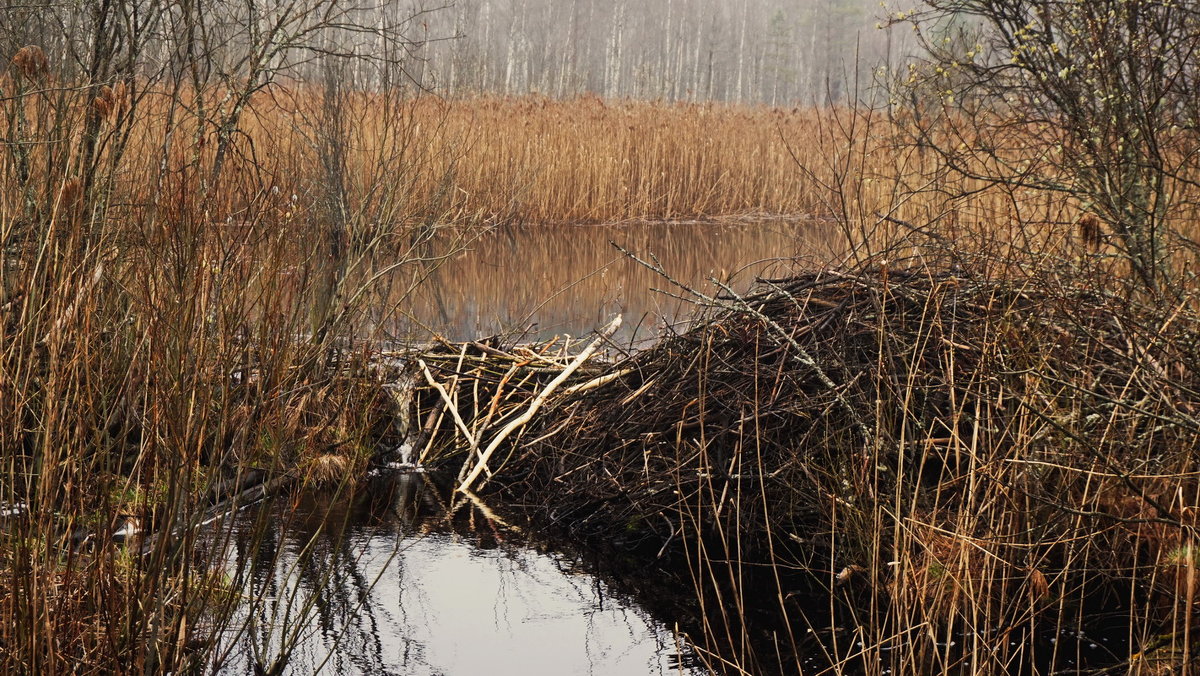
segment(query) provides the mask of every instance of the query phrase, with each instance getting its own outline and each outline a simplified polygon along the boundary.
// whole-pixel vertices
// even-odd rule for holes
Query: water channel
[[[260,503],[239,513],[214,536],[224,552],[228,578],[245,600],[222,642],[215,667],[223,673],[293,673],[523,676],[533,674],[619,676],[705,673],[670,617],[654,617],[639,599],[622,593],[595,562],[585,566],[567,543],[550,543],[496,515],[506,510],[452,496],[424,473],[382,473],[348,493],[305,491]],[[517,227],[494,230],[431,271],[429,279],[402,303],[403,320],[391,329],[410,336],[426,330],[456,341],[504,332],[535,341],[561,334],[583,335],[619,312],[628,318],[618,342],[642,346],[663,330],[683,323],[694,306],[657,289],[671,289],[671,283],[617,251],[615,243],[645,258],[655,257],[679,282],[712,292],[711,277],[745,290],[756,276],[785,273],[806,256],[828,258],[830,233],[820,225],[793,219],[736,223],[647,223],[548,229]],[[663,588],[663,594],[687,594],[692,590]]]
[[[260,674],[274,663],[286,663],[283,673],[448,675],[457,674],[577,674],[582,675],[699,674],[686,641],[665,620],[651,616],[637,601],[616,591],[599,570],[553,548],[483,506],[460,497],[457,501],[425,474],[377,474],[354,492],[305,491],[286,499],[267,500],[239,513],[232,522],[234,536],[226,546],[227,573],[247,600],[225,638],[221,673]]]

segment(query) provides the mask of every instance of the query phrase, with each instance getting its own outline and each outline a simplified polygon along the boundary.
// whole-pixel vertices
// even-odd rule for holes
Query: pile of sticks
[[[522,416],[519,435],[505,434],[501,463],[496,443],[472,442],[476,470],[508,464],[501,483],[570,529],[653,542],[664,549],[681,531],[686,514],[705,510],[707,525],[763,533],[778,529],[777,542],[809,541],[806,534],[837,501],[890,496],[898,480],[940,486],[940,506],[962,499],[957,483],[969,459],[1100,468],[1140,499],[1155,500],[1129,478],[1147,457],[1164,466],[1180,458],[1200,431],[1200,324],[1186,306],[1159,308],[1055,279],[995,280],[918,268],[906,271],[875,269],[852,272],[822,272],[763,282],[753,293],[708,295],[689,289],[702,312],[690,330],[622,360],[596,365],[536,416]],[[507,385],[471,399],[474,410],[460,425],[463,438],[479,437],[465,420],[485,426],[502,417],[500,408],[536,399],[540,382],[529,372],[513,383],[520,362],[532,367],[534,356],[497,362],[490,379]],[[726,515],[721,502],[750,486],[761,496]],[[547,369],[562,374],[566,355],[562,352]],[[463,371],[441,362],[441,374]],[[1154,508],[1168,519],[1171,510],[1160,503]],[[897,466],[917,468],[899,476]],[[806,545],[795,556],[812,555]]]
[[[588,362],[620,325],[623,318],[618,315],[599,331],[597,336],[575,354],[570,338],[557,338],[543,344],[502,349],[493,343],[474,341],[454,345],[447,343],[409,358],[427,388],[417,402],[425,402],[425,424],[419,437],[417,465],[434,464],[465,455],[457,480],[459,492],[468,492],[485,476],[490,479],[494,472],[489,463],[498,449],[530,422],[553,396],[572,396],[597,388],[615,379],[616,375]],[[444,432],[448,426],[449,439]]]
[[[763,531],[780,526],[781,542],[809,539],[799,533],[838,501],[890,494],[899,480],[953,488],[967,460],[1097,467],[1118,478],[1133,475],[1134,455],[1168,465],[1200,432],[1200,324],[1185,305],[1163,309],[1055,279],[995,280],[919,268],[903,271],[876,268],[854,272],[821,272],[762,282],[752,293],[707,295],[688,288],[701,312],[686,333],[664,337],[655,347],[615,360],[594,358],[615,323],[580,350],[565,341],[508,349],[475,341],[428,351],[415,360],[429,435],[422,442],[420,462],[462,460],[458,484],[465,490],[492,478],[569,529],[667,545],[679,532],[689,502],[712,500],[709,526],[720,526],[722,496],[753,486],[764,498],[741,506],[727,527]],[[940,506],[962,498],[955,490],[942,490]],[[1153,503],[1154,498],[1124,479],[1125,487]],[[916,468],[898,476],[898,464]]]

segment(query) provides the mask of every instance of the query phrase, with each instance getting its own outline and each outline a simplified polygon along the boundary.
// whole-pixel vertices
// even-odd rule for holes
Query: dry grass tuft
[[[11,60],[11,65],[22,78],[31,81],[36,80],[47,74],[49,67],[48,58],[43,49],[36,45],[27,45],[16,51]]]
[[[325,453],[316,456],[310,460],[303,474],[307,481],[318,485],[327,484],[335,484],[345,482],[352,476],[350,471],[354,464],[348,456],[334,453]]]

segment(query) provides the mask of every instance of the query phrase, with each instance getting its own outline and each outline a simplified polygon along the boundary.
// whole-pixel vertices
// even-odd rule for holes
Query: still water
[[[287,663],[281,673],[529,676],[536,674],[624,675],[699,674],[687,644],[665,621],[654,617],[575,558],[550,550],[479,503],[460,498],[456,501],[423,474],[377,476],[352,493],[306,491],[257,505],[236,515],[227,553],[228,574],[246,599],[225,638],[221,673],[268,674],[273,663]]]
[[[367,489],[351,495],[307,492],[247,509],[236,516],[227,547],[228,575],[245,600],[226,637],[219,670],[229,673],[269,673],[278,664],[282,673],[530,676],[539,674],[636,676],[644,674],[700,673],[695,655],[666,618],[655,618],[634,599],[616,592],[600,571],[586,567],[500,520],[488,507],[468,501],[454,502],[420,473],[375,477]],[[675,281],[710,294],[718,290],[713,278],[743,291],[759,276],[777,276],[832,260],[838,239],[828,224],[799,219],[776,218],[734,222],[632,223],[601,226],[503,227],[435,252],[410,280],[383,293],[377,327],[393,340],[425,340],[432,333],[455,341],[505,333],[510,341],[541,340],[564,334],[583,336],[619,312],[626,319],[617,344],[641,346],[669,329],[681,330],[694,308],[678,285],[624,255],[615,244],[646,260],[657,260]],[[662,589],[664,594],[690,594],[691,589]]]
[[[615,341],[625,344],[656,338],[669,326],[679,327],[695,309],[678,286],[623,254],[616,245],[647,261],[655,257],[674,280],[710,294],[717,290],[710,279],[726,282],[739,291],[749,288],[756,276],[782,276],[801,267],[809,269],[831,262],[841,249],[841,240],[832,223],[796,218],[709,222],[642,222],[589,226],[503,226],[462,244],[421,272],[427,276],[398,302],[399,318],[388,327],[395,337],[418,337],[431,331],[452,340],[469,340],[496,334],[511,334],[514,340],[544,340],[560,334],[583,335],[603,325],[616,313],[624,315],[624,324]]]

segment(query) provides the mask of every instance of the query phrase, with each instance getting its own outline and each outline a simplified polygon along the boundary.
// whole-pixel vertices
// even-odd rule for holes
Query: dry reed
[[[534,510],[538,523],[658,566],[684,568],[695,586],[691,628],[715,665],[755,673],[1026,673],[1077,669],[1148,669],[1150,664],[1191,665],[1195,507],[1196,381],[1200,366],[1194,310],[1141,305],[1105,290],[1102,279],[1073,279],[1070,267],[1008,279],[925,267],[916,261],[876,263],[862,269],[824,272],[770,281],[752,295],[699,298],[710,314],[691,330],[578,379],[507,451],[491,459],[492,483]],[[510,420],[538,390],[527,357],[479,345],[448,350],[439,359],[455,388],[463,429]]]
[[[244,136],[224,144],[202,132],[213,120],[180,110],[187,93],[139,92],[139,82],[94,87],[28,86],[35,78],[53,79],[38,50],[22,50],[13,65],[20,77],[0,83],[9,96],[0,103],[0,123],[8,140],[0,153],[0,474],[0,566],[0,670],[15,673],[183,671],[212,664],[229,609],[243,600],[224,588],[209,556],[220,556],[220,543],[200,536],[200,528],[239,491],[245,476],[290,478],[307,466],[321,479],[351,480],[352,470],[335,477],[336,457],[357,468],[389,441],[393,406],[358,340],[357,323],[374,295],[365,282],[410,261],[423,238],[394,215],[400,187],[380,180],[382,159],[354,174],[354,204],[347,204],[349,225],[371,223],[371,239],[349,251],[330,222],[330,192],[320,188],[337,167],[289,162],[294,156],[259,163]],[[139,544],[121,532],[132,517],[152,535]],[[399,132],[377,150],[398,162]],[[429,210],[430,231],[448,220]],[[390,253],[385,263],[371,257],[383,247]]]

